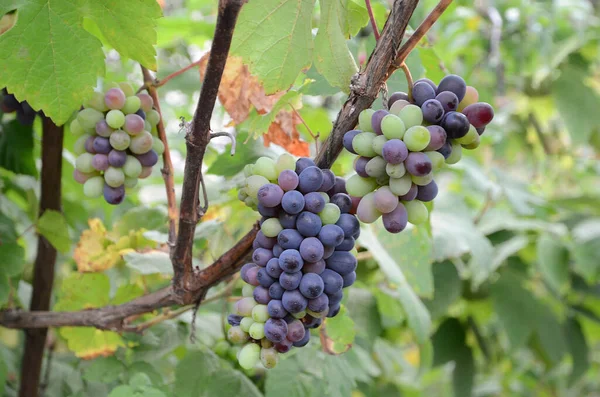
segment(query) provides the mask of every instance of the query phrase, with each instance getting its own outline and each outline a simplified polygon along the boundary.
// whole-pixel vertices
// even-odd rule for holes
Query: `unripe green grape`
[[[165,149],[164,143],[163,143],[161,139],[156,138],[154,139],[153,140],[152,149],[160,156],[164,153]]]
[[[151,125],[155,126],[159,123],[160,119],[160,115],[156,110],[152,109],[148,112],[146,112],[146,120],[148,120],[149,121]]]
[[[428,129],[422,126],[413,126],[407,130],[404,136],[403,140],[409,150],[414,152],[421,151],[426,148],[429,143],[431,138],[430,133]]]
[[[125,179],[124,184],[126,188],[133,188],[137,185],[138,181],[138,179],[137,178],[125,177]]]
[[[274,368],[277,364],[279,360],[279,353],[273,348],[262,348],[260,354],[260,358],[261,362],[265,368],[270,369]]]
[[[269,180],[263,176],[259,175],[252,175],[247,177],[245,182],[245,186],[248,196],[252,198],[256,198],[259,189],[264,185],[269,183]]]
[[[460,138],[456,139],[456,142],[462,145],[467,145],[479,140],[479,135],[473,125],[470,125],[469,130],[466,135]]]
[[[372,131],[371,120],[372,115],[374,114],[375,110],[371,109],[364,109],[359,115],[359,126],[360,130],[365,131]]]
[[[274,181],[277,180],[278,175],[275,167],[276,165],[274,160],[270,158],[266,157],[260,157],[256,162],[253,168],[254,175],[259,175],[264,177],[270,181]]]
[[[249,332],[249,330],[252,324],[254,324],[254,319],[253,321],[252,317],[243,317],[241,321],[240,322],[240,328],[245,332]]]
[[[326,204],[330,202],[330,199],[328,194],[324,192],[318,192],[323,198],[324,199]]]
[[[259,340],[265,337],[264,327],[264,323],[258,322],[256,322],[250,326],[249,333],[250,337],[256,340]]]
[[[94,91],[92,95],[89,100],[84,103],[84,107],[87,108],[91,108],[101,112],[108,110],[108,108],[105,103],[104,98],[104,94],[100,92]]]
[[[242,289],[242,296],[245,297],[253,297],[254,286],[248,284],[244,284],[243,288]]]
[[[413,183],[419,186],[424,186],[432,182],[433,180],[433,174],[431,171],[430,173],[424,176],[419,177],[412,175],[411,174],[411,179]]]
[[[258,200],[251,197],[247,197],[244,201],[245,204],[252,209],[257,210]]]
[[[121,128],[124,125],[125,121],[125,116],[121,110],[110,110],[106,115],[106,121],[108,125],[112,128],[117,129]]]
[[[227,332],[227,338],[231,343],[236,344],[240,344],[246,342],[249,338],[248,334],[244,331],[238,326],[232,326]]]
[[[445,160],[447,164],[454,164],[458,162],[462,157],[462,146],[458,143],[456,141],[452,141],[451,146],[452,144],[452,151],[449,157]]]
[[[89,179],[84,183],[83,188],[83,192],[86,197],[94,198],[99,197],[103,195],[104,182],[104,178],[101,176],[97,176]]]
[[[127,82],[120,82],[119,81],[118,86],[123,92],[126,96],[127,97],[133,96],[135,95],[135,91],[131,84]]]
[[[323,312],[315,312],[309,309],[306,310],[307,314],[311,315],[312,317],[319,318],[325,318],[328,313],[327,307]],[[308,331],[309,330],[305,331],[308,332]]]
[[[219,357],[225,358],[231,346],[230,345],[226,340],[220,340],[215,343],[215,344],[212,349]]]
[[[158,136],[158,131],[157,126],[152,126],[150,130],[151,134],[154,136]]]
[[[301,311],[301,312],[293,314],[293,317],[297,318],[295,319],[300,319],[306,316],[306,311]]]
[[[227,358],[232,361],[237,361],[238,359],[239,354],[241,350],[241,347],[239,346],[234,345],[232,346],[231,346],[227,353]]]
[[[462,147],[466,149],[471,150],[476,149],[480,144],[480,137],[481,136],[477,135],[476,139],[472,142],[468,144],[463,144]]]
[[[85,173],[89,173],[95,171],[94,166],[93,168],[92,163],[93,155],[89,153],[83,153],[76,158],[76,161],[75,168],[81,172]]]
[[[356,197],[363,197],[368,193],[373,191],[377,186],[376,181],[372,178],[364,178],[357,174],[355,174],[348,179],[346,183],[346,189],[349,195]]]
[[[339,207],[335,204],[331,203],[327,203],[321,212],[318,214],[321,219],[323,225],[330,224],[335,224],[339,219],[341,213]]]
[[[407,211],[408,217],[408,222],[414,225],[417,225],[427,221],[429,213],[425,205],[421,201],[417,200],[410,201],[402,201],[402,203],[405,207]]]
[[[78,118],[76,118],[72,120],[70,124],[70,130],[72,134],[76,135],[80,135],[85,133],[85,131],[82,127],[77,119]]]
[[[74,144],[73,150],[74,154],[79,155],[86,153],[85,146],[85,142],[86,142],[88,138],[92,136],[91,134],[85,134],[78,138]]]
[[[104,118],[104,114],[101,112],[92,108],[86,108],[78,112],[77,119],[81,127],[85,130],[94,130],[96,123]]]
[[[384,135],[378,135],[373,139],[372,146],[373,150],[378,156],[382,156],[383,151],[383,147],[388,140]]]
[[[245,188],[242,188],[238,190],[237,196],[240,201],[244,201],[248,196]]]
[[[148,120],[144,120],[144,130],[149,131],[154,134],[152,131],[154,129],[157,133],[157,129],[150,124]]]
[[[352,147],[356,153],[362,156],[372,158],[377,154],[373,149],[373,141],[377,135],[372,132],[363,132],[358,134],[353,138],[352,143]]]
[[[108,185],[114,188],[121,186],[125,180],[125,175],[121,169],[110,166],[104,173],[104,178],[107,184]]]
[[[391,178],[389,182],[389,186],[391,191],[395,194],[399,196],[404,195],[408,193],[412,185],[412,180],[410,174],[406,173],[405,175],[400,178]]]
[[[387,175],[391,178],[399,178],[403,177],[406,173],[406,169],[405,168],[404,163],[394,164],[390,163],[386,164],[386,171]]]
[[[124,173],[127,177],[134,178],[138,178],[142,172],[142,166],[138,159],[133,156],[128,155],[125,163],[122,168]]]
[[[261,344],[261,348],[266,349],[268,349],[274,346],[274,345],[272,342],[265,338],[264,338],[260,341]]]
[[[111,134],[109,140],[112,147],[117,150],[125,150],[129,147],[131,140],[130,136],[126,132],[121,130],[117,130]]]
[[[267,305],[259,304],[252,309],[252,317],[255,322],[259,322],[262,323],[266,322],[269,318],[268,310]]]
[[[279,175],[282,171],[286,170],[290,170],[294,171],[295,169],[296,160],[293,157],[293,156],[287,153],[282,154],[278,157],[275,167],[277,175]]]
[[[444,167],[446,163],[444,156],[440,153],[436,151],[426,151],[428,152],[424,152],[429,158],[432,164],[432,171],[436,171]]]
[[[141,103],[140,98],[134,95],[126,98],[125,104],[122,110],[125,114],[130,114],[135,113],[140,109]]]
[[[386,175],[386,166],[387,162],[380,156],[376,156],[367,162],[365,169],[366,173],[371,177],[377,178]]]
[[[376,181],[379,186],[385,186],[389,185],[389,181],[390,177],[386,174],[385,174],[376,178]]]
[[[404,123],[406,129],[409,129],[411,127],[421,125],[423,121],[423,117],[421,108],[415,105],[410,104],[406,106],[401,109],[398,115]]]
[[[146,153],[152,149],[154,139],[150,133],[146,131],[142,131],[139,135],[134,136],[131,140],[129,147],[131,151],[135,154],[142,154]]]
[[[251,343],[247,343],[241,350],[238,357],[238,361],[241,367],[248,370],[252,369],[256,365],[260,358],[260,348],[257,344]]]
[[[243,172],[245,177],[248,178],[254,175],[254,173],[253,169],[254,165],[252,164],[246,164],[244,167]]]
[[[382,119],[381,126],[382,131],[384,136],[388,139],[402,139],[405,133],[406,129],[405,125],[401,118],[393,114],[388,114]]]
[[[283,229],[278,219],[279,218],[271,218],[264,221],[261,226],[261,230],[266,237],[277,237],[277,236]]]

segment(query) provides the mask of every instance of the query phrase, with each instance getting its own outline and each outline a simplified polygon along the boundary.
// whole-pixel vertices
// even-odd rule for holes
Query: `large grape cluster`
[[[103,92],[95,91],[92,97],[77,114],[70,124],[70,129],[73,134],[80,136],[75,143],[74,151],[77,156],[74,174],[74,179],[83,185],[84,194],[89,197],[98,197],[102,195],[108,204],[120,204],[125,196],[125,188],[133,188],[137,183],[137,178],[145,178],[150,175],[153,167],[164,150],[164,143],[156,137],[160,115],[153,107],[153,98],[145,92],[137,94],[129,83],[113,83]]]
[[[16,118],[21,124],[26,125],[32,125],[37,114],[26,101],[20,102],[16,99],[14,95],[10,94],[4,89],[0,94],[2,96],[2,100],[0,102],[0,109],[5,113],[11,113],[16,112]]]
[[[234,304],[236,313],[227,318],[232,327],[228,331],[228,339],[234,343],[246,343],[239,353],[238,360],[243,368],[250,369],[260,360],[267,369],[276,365],[280,353],[286,353],[293,347],[304,347],[310,340],[310,329],[319,327],[324,317],[335,317],[339,312],[344,288],[353,284],[356,278],[357,261],[353,245],[360,232],[359,223],[355,216],[350,214],[352,203],[344,188],[344,180],[335,176],[329,169],[319,169],[311,159],[301,158],[296,161],[289,154],[283,154],[277,161],[264,157],[257,160],[256,164],[247,166],[245,187],[241,189],[240,198],[262,215],[261,228],[254,241],[252,261],[241,268],[241,278],[247,283],[242,290],[243,298]]]
[[[438,187],[433,178],[434,172],[448,164],[454,164],[461,159],[463,149],[474,149],[479,146],[480,136],[494,116],[493,108],[488,103],[478,102],[478,92],[457,75],[448,75],[441,80],[438,86],[428,79],[420,79],[413,85],[411,101],[406,93],[398,92],[390,96],[388,103],[389,111],[366,109],[359,116],[359,127],[344,134],[343,144],[346,149],[357,156],[354,162],[355,174],[347,180],[346,188],[357,204],[356,213],[361,222],[371,223],[382,217],[385,229],[392,233],[398,233],[405,229],[407,223],[418,224],[427,220],[429,214],[424,202],[432,201],[438,193]]]

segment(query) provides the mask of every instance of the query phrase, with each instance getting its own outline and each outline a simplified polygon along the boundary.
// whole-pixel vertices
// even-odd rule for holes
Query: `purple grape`
[[[324,246],[324,252],[323,259],[327,259],[332,255],[335,250],[336,247],[332,246]]]
[[[470,125],[469,121],[465,115],[461,113],[457,112],[447,112],[441,122],[441,126],[445,129],[448,138],[457,139],[465,136],[468,132]]]
[[[324,284],[322,278],[318,275],[314,273],[306,273],[302,278],[299,287],[301,294],[308,299],[313,299],[319,297],[323,292],[324,288]]]
[[[108,157],[106,154],[95,154],[92,159],[92,164],[93,168],[99,171],[103,171],[107,170],[109,166]]]
[[[304,169],[299,175],[299,181],[298,190],[303,193],[315,192],[319,189],[323,182],[324,178],[321,169],[315,166],[311,166]]]
[[[289,341],[286,337],[283,341],[275,344],[274,345],[275,350],[280,353],[286,353],[290,350],[293,345],[293,342]]]
[[[398,233],[402,231],[406,228],[408,220],[407,212],[405,206],[401,203],[399,203],[395,210],[387,214],[383,214],[382,219],[384,226],[387,231],[391,233]]]
[[[329,305],[329,299],[327,295],[323,293],[321,293],[318,297],[314,298],[308,300],[308,303],[307,308],[312,311],[318,313],[324,312],[327,308]],[[322,280],[321,278],[321,282],[322,284]]]
[[[329,169],[323,169],[322,171],[323,177],[323,181],[321,185],[318,189],[319,192],[326,192],[332,188],[334,187],[336,175]]]
[[[111,88],[106,92],[105,97],[105,102],[106,106],[110,109],[121,109],[125,103],[126,97],[123,91],[119,88]]]
[[[301,172],[305,169],[312,166],[316,166],[316,165],[312,159],[308,158],[299,158],[296,162],[296,166],[295,170],[296,174],[300,175]]]
[[[269,315],[272,318],[278,319],[282,319],[288,314],[286,310],[284,308],[281,300],[276,300],[274,299],[269,302],[267,307]]]
[[[346,237],[340,245],[336,247],[336,251],[350,251],[354,248],[355,242],[355,238],[353,237]]]
[[[296,347],[302,347],[306,346],[309,342],[310,340],[310,332],[306,331],[304,336],[300,341],[294,342],[293,341],[293,346]],[[317,319],[320,320],[322,319]]]
[[[299,320],[294,320],[294,321],[289,324],[288,323],[288,328],[287,339],[293,342],[297,342],[301,341],[304,337],[305,333],[307,332],[304,327],[303,323]]]
[[[232,326],[239,326],[243,316],[233,314],[229,314],[227,318],[227,322]]]
[[[277,242],[276,238],[267,237],[261,232],[263,231],[259,231],[256,236],[255,241],[257,241],[260,247],[271,250]]]
[[[404,100],[409,101],[409,98],[407,94],[403,92],[395,92],[389,97],[388,102],[388,108],[391,108],[392,104],[398,100]]]
[[[307,329],[313,329],[318,328],[321,324],[323,319],[314,317],[307,315],[302,319],[304,324]],[[327,296],[324,293],[323,295]],[[311,333],[306,333],[309,334]]]
[[[284,272],[280,275],[279,280],[279,284],[286,290],[295,290],[299,286],[302,276],[302,272],[298,271],[294,273],[288,273]]]
[[[334,293],[330,294],[328,294],[329,304],[330,306],[339,304],[343,299],[344,295],[343,296],[343,291],[344,290],[340,289]],[[343,276],[342,279],[343,281]]]
[[[454,93],[457,97],[459,102],[463,99],[466,93],[466,84],[464,80],[461,76],[451,74],[444,77],[440,82],[437,89],[438,94],[444,91],[450,91]]]
[[[434,180],[430,182],[430,183],[424,186],[418,186],[418,192],[416,198],[421,201],[426,202],[432,201],[437,195],[438,193],[438,187]]]
[[[303,259],[298,251],[294,249],[288,249],[283,251],[278,259],[280,268],[285,272],[290,273],[294,273],[300,271],[304,263]]]
[[[326,260],[327,268],[332,270],[338,273],[342,276],[347,274],[356,270],[357,264],[357,260],[355,256],[351,253],[346,251],[336,251],[330,258]]]
[[[279,213],[281,212],[281,208],[280,206],[272,207],[266,207],[260,203],[256,206],[258,211],[261,216],[270,217],[278,217]]]
[[[106,203],[113,205],[120,204],[123,200],[125,196],[125,189],[124,185],[115,188],[108,186],[110,185],[105,184],[103,189],[103,193]]]
[[[332,294],[337,292],[342,289],[343,283],[342,276],[338,273],[330,269],[325,269],[320,275],[324,283],[324,292],[328,294]]]
[[[254,263],[259,266],[264,267],[265,267],[267,262],[271,259],[273,258],[273,254],[271,250],[269,249],[261,248],[257,248],[253,253],[252,258]]]
[[[390,113],[385,110],[379,109],[381,110],[376,110],[373,114],[371,118],[371,124],[373,131],[374,132],[378,135],[382,135],[383,133],[381,127],[381,122],[384,117]]]
[[[254,288],[253,293],[253,297],[256,302],[260,304],[268,304],[271,300],[268,289],[264,287],[259,285]]]
[[[320,274],[325,270],[326,266],[325,260],[322,259],[318,261],[313,263],[309,262],[305,262],[303,267],[302,270],[303,273],[313,273]]]
[[[323,245],[328,246],[337,247],[343,242],[344,238],[344,232],[341,227],[332,224],[328,224],[323,226],[319,232],[318,237],[320,241]]]
[[[247,283],[249,283],[248,272],[251,269],[255,267],[258,267],[253,263],[247,263],[243,265],[240,270],[240,275],[243,281]]]
[[[421,152],[411,152],[406,159],[405,164],[406,170],[411,174],[418,177],[426,176],[428,174],[432,171],[432,165],[431,161],[427,155]]]
[[[347,193],[345,183],[345,179],[340,177],[336,177],[336,179],[334,187],[326,193],[330,196],[330,197],[338,193]]]
[[[283,305],[286,310],[290,313],[293,314],[301,312],[305,310],[307,306],[307,299],[297,290],[289,290],[284,292],[282,299]]]
[[[339,219],[336,223],[344,232],[345,237],[352,237],[355,233],[359,232],[360,228],[359,222],[355,216],[350,214],[341,214]]]
[[[334,195],[330,198],[330,202],[336,205],[337,205],[340,210],[341,213],[349,213],[352,207],[352,201],[350,196],[344,193],[339,193]]]
[[[272,277],[277,279],[281,276],[282,271],[279,265],[279,261],[278,258],[271,258],[267,263],[265,267],[267,274]]]
[[[434,99],[436,95],[435,90],[431,85],[424,81],[417,81],[413,86],[412,92],[413,102],[418,106],[422,106],[424,102],[430,99]]]
[[[417,83],[424,82],[431,86],[434,90],[435,92],[437,89],[437,87],[435,83],[431,80],[427,78],[422,78],[415,81],[415,85]]]
[[[489,104],[484,102],[480,102],[469,105],[462,110],[462,112],[467,118],[470,123],[476,128],[483,128],[492,121],[494,115],[494,111],[493,107]]]
[[[436,151],[440,153],[444,156],[445,160],[446,159],[450,156],[452,152],[452,148],[451,144],[449,140],[447,140],[441,148]]]
[[[435,124],[439,123],[442,119],[444,115],[444,110],[442,104],[438,100],[434,99],[427,99],[421,106],[422,111],[424,120],[429,123]]]
[[[94,138],[93,144],[93,148],[96,153],[105,154],[109,154],[112,149],[108,138],[98,136]]]
[[[368,162],[370,159],[366,157],[357,157],[355,161],[354,162],[354,168],[358,175],[362,177],[368,178],[369,176],[366,172],[366,166]]]
[[[343,288],[346,288],[354,284],[355,281],[357,276],[355,271],[349,273],[341,278],[343,278]]]
[[[110,135],[114,130],[107,124],[106,120],[103,119],[96,123],[95,130],[98,135],[106,137],[110,136]]]
[[[281,319],[269,318],[265,323],[264,329],[265,333],[265,337],[270,341],[274,343],[278,343],[284,341],[286,337],[288,329],[287,323]]]
[[[269,287],[277,280],[275,279],[269,275],[265,268],[260,268],[257,274],[257,278],[259,283],[261,287],[267,288]]]
[[[281,188],[285,191],[290,191],[295,189],[298,185],[299,180],[297,175],[294,171],[290,170],[283,170],[279,175],[278,179],[278,183]]]
[[[313,213],[318,213],[322,211],[325,206],[325,200],[321,194],[317,192],[311,192],[304,195],[305,209]]]
[[[259,244],[255,239],[252,244],[252,248],[254,249],[261,248],[260,244]]]
[[[140,109],[134,113],[139,116],[144,120],[146,120],[146,112],[145,114],[144,110]]]
[[[412,184],[410,189],[409,190],[405,195],[399,196],[399,199],[403,201],[411,201],[415,199],[418,193],[418,186],[414,184]]]
[[[281,299],[285,290],[279,283],[280,282],[274,282],[269,288],[269,296],[273,299]]]
[[[158,163],[158,156],[156,152],[152,149],[151,150],[143,154],[138,154],[134,156],[140,161],[140,163],[145,167],[151,167]]]
[[[445,91],[438,93],[435,99],[439,101],[442,105],[444,112],[456,111],[458,107],[459,103],[458,97],[453,92],[449,91]]]
[[[299,251],[302,257],[305,261],[312,262],[316,262],[323,258],[324,250],[323,245],[320,240],[314,237],[308,237],[303,240],[300,245]]]
[[[340,303],[336,304],[329,307],[329,313],[328,311],[327,317],[330,318],[334,317],[338,314],[341,309]]]
[[[121,151],[113,149],[109,152],[108,157],[108,162],[111,166],[119,168],[123,166],[125,163],[127,159],[127,155],[125,151]]]
[[[287,229],[291,229],[295,228],[296,224],[297,215],[295,214],[289,214],[285,211],[281,211],[279,214],[279,220],[282,227]]]
[[[322,223],[321,218],[317,215],[307,211],[304,211],[298,215],[296,223],[296,228],[303,236],[308,237],[313,237],[317,236],[322,227]]]
[[[287,192],[283,195],[281,200],[282,208],[289,214],[297,214],[301,212],[304,208],[305,204],[304,199],[304,195],[298,191],[292,190]]]
[[[391,164],[399,164],[403,162],[407,158],[408,154],[408,150],[405,143],[399,139],[391,139],[384,144],[382,154],[385,161]]]
[[[430,133],[430,141],[428,145],[425,149],[425,151],[432,151],[440,149],[446,141],[447,135],[446,137],[446,132],[441,126],[437,125],[431,125],[426,127]]]
[[[260,187],[257,194],[257,198],[259,203],[266,207],[270,207],[270,208],[278,206],[282,202],[282,198],[284,194],[284,192],[278,185],[271,183],[264,185]]]
[[[345,133],[343,139],[343,145],[349,152],[353,154],[357,154],[354,150],[352,145],[352,141],[356,135],[357,135],[363,131],[357,130],[352,130]]]
[[[277,242],[280,247],[285,250],[291,249],[296,250],[299,248],[303,240],[303,236],[295,229],[284,229],[278,234],[277,238]]]
[[[249,268],[246,273],[246,278],[244,281],[249,284],[253,286],[259,286],[258,278],[257,278],[260,267],[258,266],[254,266],[256,267]]]
[[[279,258],[279,257],[283,251],[283,248],[277,244],[276,243],[273,247],[272,251],[275,258]]]
[[[93,147],[95,138],[94,136],[91,136],[87,138],[84,144],[85,151],[91,154],[95,154],[96,152]]]
[[[485,127],[479,127],[481,128],[476,128],[476,130],[480,136],[485,132]]]

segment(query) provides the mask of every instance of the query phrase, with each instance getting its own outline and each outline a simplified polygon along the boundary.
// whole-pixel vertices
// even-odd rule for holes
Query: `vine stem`
[[[413,97],[412,99],[413,80],[412,75],[409,68],[408,67],[404,61],[400,66],[400,67],[403,71],[405,75],[407,82],[408,90],[407,88],[408,93],[407,94],[410,102],[411,101],[412,102]]]
[[[164,146],[163,159],[163,167],[161,170],[165,185],[167,198],[169,226],[168,243],[172,250],[175,244],[178,215],[178,210],[176,200],[174,184],[173,167],[167,138],[158,94],[156,88],[151,84],[153,79],[150,73],[145,67],[141,66],[145,86],[153,100],[156,109],[160,116],[159,122],[157,126],[158,135]]]
[[[164,85],[169,81],[174,78],[178,76],[195,67],[197,67],[201,64],[203,60],[201,59],[188,65],[177,71],[172,73],[165,77],[161,79],[155,79],[149,82],[145,82],[145,84],[151,84],[149,85],[155,88],[158,88]]]
[[[375,19],[370,0],[365,0],[365,4],[367,9],[370,21],[375,38],[378,42],[380,35],[376,20]]]

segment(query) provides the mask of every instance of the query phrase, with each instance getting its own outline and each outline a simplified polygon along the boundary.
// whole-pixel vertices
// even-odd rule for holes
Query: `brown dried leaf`
[[[274,122],[269,127],[268,131],[263,136],[265,146],[269,146],[272,142],[284,148],[293,155],[302,157],[310,155],[309,144],[306,142],[301,140],[296,126],[301,123],[299,117],[294,113],[287,111],[280,111],[275,118]]]

